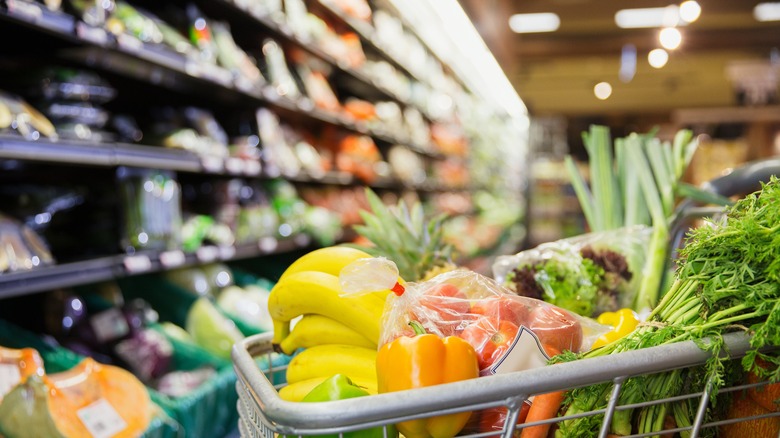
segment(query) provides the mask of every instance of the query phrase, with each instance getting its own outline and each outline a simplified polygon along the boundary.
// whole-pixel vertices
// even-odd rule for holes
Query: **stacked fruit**
[[[342,296],[339,274],[343,268],[356,260],[372,257],[365,252],[347,247],[327,247],[307,253],[289,266],[270,293],[268,307],[274,323],[274,342],[276,350],[290,354],[302,349],[290,362],[287,372],[287,385],[280,390],[280,398],[291,401],[299,401],[315,387],[335,374],[345,375],[372,394],[377,393],[376,356],[382,312],[389,290],[356,295]],[[291,321],[299,317],[298,322],[291,327]]]

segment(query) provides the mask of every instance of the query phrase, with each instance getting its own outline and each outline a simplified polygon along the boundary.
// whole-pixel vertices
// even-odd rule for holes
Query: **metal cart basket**
[[[633,437],[654,436],[684,432],[687,436],[698,437],[703,430],[731,423],[780,416],[779,412],[712,422],[705,421],[711,398],[709,390],[666,399],[650,400],[630,405],[618,406],[617,402],[623,382],[629,377],[653,374],[703,365],[711,354],[690,341],[564,363],[519,372],[496,375],[423,388],[330,402],[301,404],[282,400],[272,382],[284,375],[284,367],[273,368],[263,375],[255,361],[258,356],[272,353],[271,334],[262,334],[247,338],[233,347],[233,360],[237,375],[239,426],[242,437],[273,438],[277,435],[302,436],[331,434],[343,437],[345,433],[415,419],[504,406],[507,410],[503,431],[476,433],[466,436],[511,438],[517,430],[535,425],[589,416],[601,416],[600,438],[607,436],[612,417],[617,410],[630,409],[687,399],[698,399],[698,409],[693,425],[649,434],[632,435]],[[608,408],[514,426],[524,400],[533,395],[580,387],[612,381],[613,387]],[[715,180],[711,183],[716,192],[725,195],[750,192],[758,188],[758,181],[766,180],[780,168],[780,159],[746,165],[725,179]],[[732,333],[725,336],[725,348],[731,360],[741,358],[749,348],[749,336],[744,333]],[[719,395],[766,384],[761,382],[719,389]]]

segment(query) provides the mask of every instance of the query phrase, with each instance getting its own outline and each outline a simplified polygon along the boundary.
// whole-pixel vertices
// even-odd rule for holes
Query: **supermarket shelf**
[[[315,107],[307,97],[295,100],[279,95],[272,86],[254,86],[237,79],[226,69],[214,65],[191,61],[176,53],[128,38],[117,38],[102,29],[89,26],[66,14],[52,12],[35,4],[12,0],[6,4],[25,4],[25,9],[0,8],[0,18],[33,29],[51,34],[65,41],[76,44],[76,48],[64,50],[65,57],[152,84],[187,93],[204,89],[203,85],[209,85],[210,95],[229,101],[249,100],[358,133],[368,135],[382,142],[404,145],[414,152],[436,159],[443,159],[446,155],[432,151],[430,147],[415,144],[380,129],[370,129],[339,114],[333,114]],[[266,17],[262,19],[255,17],[259,22],[279,29],[283,28]],[[42,11],[39,15],[26,9],[31,8]],[[291,31],[278,31],[290,35]]]
[[[186,254],[180,250],[166,251],[146,251],[131,255],[116,255],[75,262],[43,267],[27,271],[0,274],[0,299],[45,291],[54,289],[81,285],[134,275],[158,272],[184,267],[221,261],[227,261],[288,252],[308,247],[312,242],[308,235],[300,235],[293,238],[282,240],[271,238],[263,238],[256,243],[225,247],[203,246],[194,253]]]
[[[282,176],[292,182],[313,183],[328,185],[352,185],[364,183],[349,173],[334,171],[317,174],[302,172],[293,175],[273,173],[267,169],[262,169],[259,161],[230,157],[201,157],[189,151],[153,146],[135,145],[119,143],[100,144],[72,141],[55,141],[43,140],[29,141],[15,136],[0,136],[0,159],[10,159],[54,163],[109,167],[124,166],[197,173],[264,178],[269,179]],[[366,184],[371,187],[399,190],[408,189],[433,192],[438,191],[460,191],[468,188],[452,187],[433,182],[428,182],[418,185],[409,185],[395,178],[388,177]]]

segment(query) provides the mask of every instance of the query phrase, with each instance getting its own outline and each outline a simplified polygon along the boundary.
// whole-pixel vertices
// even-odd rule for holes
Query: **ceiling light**
[[[671,50],[677,49],[680,45],[682,41],[682,35],[678,29],[669,27],[661,30],[659,34],[659,41],[662,46],[666,49]]]
[[[557,30],[560,25],[560,18],[554,13],[530,13],[528,14],[514,14],[509,19],[509,25],[512,31],[519,33],[551,32]]]
[[[618,27],[625,28],[646,28],[667,26],[668,27],[678,25],[680,16],[679,7],[675,5],[670,5],[666,7],[654,8],[640,8],[619,10],[615,15],[615,21]]]
[[[764,22],[765,21],[776,21],[780,20],[780,2],[769,2],[765,3],[760,3],[754,7],[753,13],[756,20]]]
[[[669,57],[668,53],[666,50],[658,48],[660,49],[655,49],[650,51],[648,55],[648,61],[651,66],[655,68],[659,69],[666,65],[668,61]]]
[[[612,92],[612,86],[607,82],[600,82],[594,86],[594,94],[597,98],[601,100],[605,100],[611,96]]]
[[[679,11],[679,16],[684,22],[691,23],[697,20],[701,13],[701,7],[696,1],[692,0],[687,0],[680,4]]]

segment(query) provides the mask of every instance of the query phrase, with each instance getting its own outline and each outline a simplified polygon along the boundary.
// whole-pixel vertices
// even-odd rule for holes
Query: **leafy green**
[[[691,231],[681,257],[674,284],[649,316],[649,324],[642,325],[626,337],[580,356],[591,357],[689,340],[693,340],[702,348],[712,352],[712,356],[702,367],[644,376],[642,385],[628,385],[635,377],[627,380],[621,399],[651,400],[675,396],[687,392],[703,390],[705,385],[712,385],[714,392],[728,382],[733,374],[728,368],[728,354],[722,334],[737,330],[749,330],[752,334],[749,351],[741,362],[745,371],[761,371],[755,361],[760,357],[774,364],[768,377],[773,381],[780,381],[780,359],[759,352],[763,347],[780,345],[780,180],[773,176],[758,192],[747,196],[728,209],[724,220],[710,222]],[[696,410],[680,401],[673,404],[641,408],[638,413],[638,434],[662,431],[663,419],[669,412],[677,419],[678,425],[692,424]],[[612,384],[603,384],[569,390],[569,409],[573,413],[605,408],[608,401],[601,396]],[[559,431],[562,436],[591,436],[596,430],[589,420],[566,420]]]

